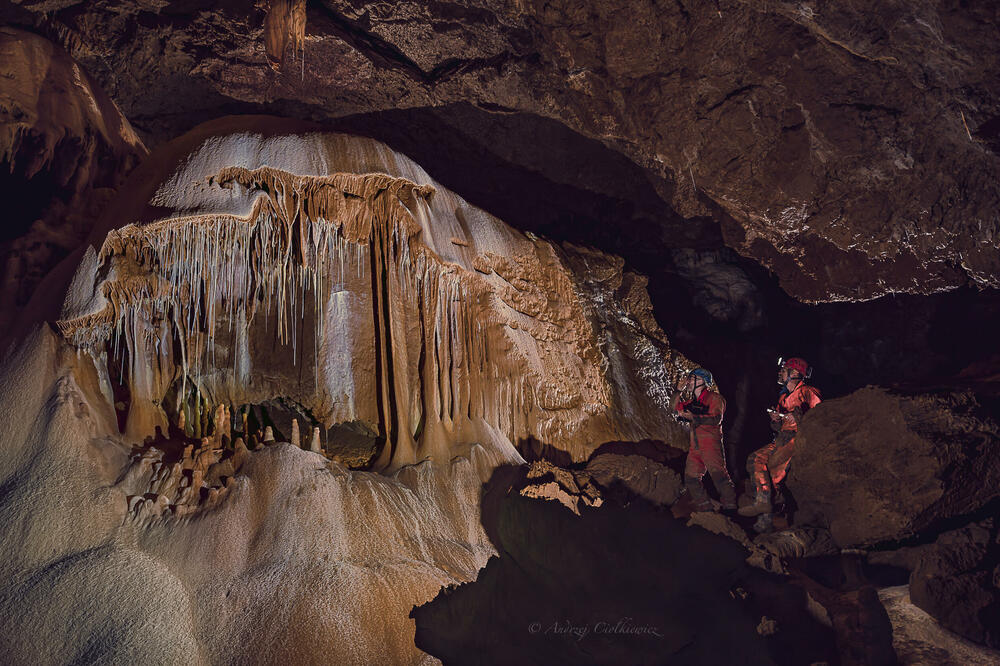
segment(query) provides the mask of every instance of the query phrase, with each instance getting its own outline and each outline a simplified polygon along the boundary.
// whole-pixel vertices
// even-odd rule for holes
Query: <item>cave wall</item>
[[[0,293],[0,318],[8,320],[27,304],[38,283],[90,233],[95,220],[125,177],[148,152],[120,110],[88,73],[59,46],[38,35],[5,26],[0,28],[0,185],[0,195],[8,204],[0,237],[0,274],[4,280]]]

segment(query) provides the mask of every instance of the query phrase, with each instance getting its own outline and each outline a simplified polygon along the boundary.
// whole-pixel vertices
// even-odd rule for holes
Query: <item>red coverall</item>
[[[779,483],[785,478],[794,450],[795,435],[798,425],[804,413],[822,402],[819,390],[801,382],[795,389],[779,398],[778,405],[778,413],[792,415],[782,420],[781,429],[771,443],[757,450],[749,459],[748,469],[753,475],[757,490],[772,491],[774,485]]]
[[[708,470],[724,502],[735,503],[735,493],[731,479],[727,469],[722,441],[722,428],[721,424],[726,405],[725,399],[718,393],[705,389],[697,399],[685,402],[678,401],[676,411],[683,412],[696,401],[708,407],[705,415],[696,415],[690,431],[690,446],[685,465],[685,477],[700,481]],[[702,492],[692,491],[700,496],[705,491],[699,488]],[[700,419],[709,423],[698,423]]]

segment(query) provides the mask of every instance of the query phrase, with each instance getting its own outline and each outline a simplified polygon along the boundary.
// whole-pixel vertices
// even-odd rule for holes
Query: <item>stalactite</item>
[[[383,174],[335,174],[325,177],[297,176],[268,167],[251,170],[234,166],[221,171],[210,181],[212,186],[254,193],[249,215],[204,214],[174,217],[142,225],[127,225],[109,234],[100,251],[101,270],[109,276],[100,286],[105,309],[57,323],[66,339],[97,356],[106,353],[133,358],[143,349],[168,346],[178,351],[158,372],[172,377],[170,363],[176,364],[178,426],[192,437],[222,436],[220,399],[212,394],[210,373],[229,372],[236,384],[252,381],[251,327],[256,338],[264,330],[289,350],[299,372],[308,371],[310,350],[317,393],[320,387],[327,322],[359,314],[335,294],[351,288],[370,300],[374,355],[377,432],[384,445],[374,467],[387,470],[437,453],[444,438],[480,437],[471,423],[479,419],[514,442],[530,434],[546,442],[568,437],[573,408],[585,417],[600,409],[582,401],[573,373],[559,369],[593,351],[564,346],[563,338],[590,334],[563,330],[563,319],[583,316],[558,303],[575,303],[569,279],[534,275],[541,260],[529,254],[508,259],[487,253],[483,270],[470,271],[444,261],[421,235],[434,224],[428,203],[435,190]],[[529,367],[515,367],[497,344],[513,348]],[[606,405],[610,401],[590,379],[590,402]],[[561,374],[547,383],[539,378],[547,363]],[[551,248],[543,259],[557,271],[563,269]],[[549,321],[537,315],[554,300]],[[243,436],[254,444],[243,412]],[[417,320],[420,334],[414,337],[406,326]],[[130,381],[139,379],[133,362]],[[531,279],[550,281],[539,287]],[[268,428],[263,441],[274,439]],[[347,321],[344,331],[358,327]]]

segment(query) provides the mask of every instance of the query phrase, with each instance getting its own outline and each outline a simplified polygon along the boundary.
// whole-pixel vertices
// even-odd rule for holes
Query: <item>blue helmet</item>
[[[688,373],[689,376],[695,376],[699,377],[704,381],[707,386],[713,384],[713,376],[711,372],[706,369],[702,368],[696,368]]]

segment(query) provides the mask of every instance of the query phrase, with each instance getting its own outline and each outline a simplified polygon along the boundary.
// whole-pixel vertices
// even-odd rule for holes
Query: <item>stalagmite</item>
[[[296,447],[301,448],[301,443],[299,427],[297,419],[293,419],[291,427],[291,438],[290,443]]]
[[[232,441],[231,424],[231,416],[228,405],[224,404],[220,404],[216,409],[213,420],[213,424],[212,447],[218,448],[223,446],[223,437],[227,441]]]
[[[323,450],[321,443],[320,436],[320,430],[317,426],[312,429],[312,434],[310,446],[310,451],[322,454]]]

